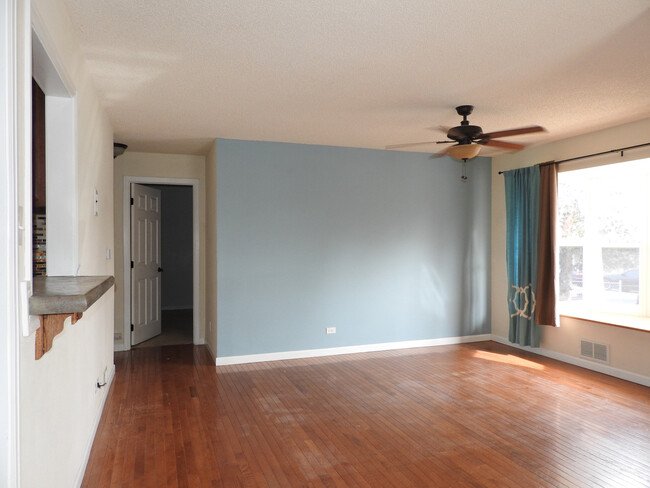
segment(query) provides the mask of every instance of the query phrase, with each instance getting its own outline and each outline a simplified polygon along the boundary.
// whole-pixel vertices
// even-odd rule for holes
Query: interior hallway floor
[[[132,348],[152,347],[189,344],[193,343],[193,309],[181,309],[179,310],[162,310],[161,334],[134,346]]]

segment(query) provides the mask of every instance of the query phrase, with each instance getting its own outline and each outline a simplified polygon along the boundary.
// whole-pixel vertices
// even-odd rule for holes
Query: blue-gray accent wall
[[[460,181],[461,163],[450,158],[430,159],[430,154],[323,146],[217,139],[217,357],[222,357],[475,335],[490,333],[490,158],[476,158],[468,163],[469,182]],[[326,335],[327,327],[336,327],[336,334]]]

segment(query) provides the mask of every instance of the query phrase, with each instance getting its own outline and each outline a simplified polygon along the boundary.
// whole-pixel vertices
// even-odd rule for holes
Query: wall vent
[[[609,363],[609,345],[597,343],[590,341],[585,340],[581,340],[580,351],[580,356],[586,358],[602,362]]]

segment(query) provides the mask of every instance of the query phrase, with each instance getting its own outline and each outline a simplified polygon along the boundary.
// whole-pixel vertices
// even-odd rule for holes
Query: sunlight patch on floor
[[[512,355],[496,353],[485,351],[475,351],[473,355],[475,358],[519,366],[525,367],[538,370],[544,370],[545,366],[541,364]]]

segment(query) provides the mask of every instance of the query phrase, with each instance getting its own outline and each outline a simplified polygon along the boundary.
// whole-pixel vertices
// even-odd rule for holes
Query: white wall
[[[492,178],[492,333],[504,339],[508,338],[507,290],[505,244],[506,234],[504,177],[497,172],[531,165],[550,160],[560,160],[613,149],[650,142],[650,118],[638,122],[556,142],[493,158]],[[585,339],[610,345],[610,366],[615,369],[647,377],[650,381],[650,333],[562,317],[560,328],[542,327],[541,349],[551,353],[579,359],[580,340]],[[650,150],[646,148],[626,152],[627,159],[635,154],[639,157],[650,157]]]
[[[216,157],[217,141],[212,144],[205,160],[206,194],[205,202],[206,210],[206,247],[211,250],[206,255],[206,274],[205,341],[213,359],[216,359],[217,343],[217,232],[217,164]]]
[[[20,474],[22,487],[63,486],[77,486],[81,480],[107,390],[95,388],[97,380],[109,380],[114,370],[112,342],[114,291],[110,290],[73,325],[67,320],[63,331],[55,338],[53,348],[39,360],[35,360],[35,333],[20,339],[19,359],[20,405]],[[113,235],[112,166],[112,129],[93,86],[63,3],[59,0],[32,0],[34,29],[59,74],[73,89],[75,96],[74,122],[76,126],[76,142],[70,164],[75,165],[76,182],[71,181],[67,189],[76,196],[76,240],[78,271],[80,275],[113,275],[113,260],[106,260],[106,248],[112,248]],[[18,52],[22,69],[21,76],[22,95],[19,126],[23,132],[19,148],[20,184],[19,204],[29,212],[31,205],[29,160],[29,115],[31,76],[30,30],[29,21],[24,24],[19,40]],[[29,280],[26,269],[32,254],[27,245],[20,248],[23,279]],[[93,215],[93,196],[95,187],[99,191],[100,209],[98,216]]]
[[[68,190],[72,186],[77,186],[77,166],[70,163],[76,159],[76,109],[75,86],[65,72],[56,68],[38,36],[43,35],[48,45],[52,46],[55,42],[47,38],[47,28],[40,26],[46,21],[35,15],[32,21],[34,28],[32,38],[32,76],[45,94],[46,170],[47,242],[47,274],[52,276],[67,275],[75,275],[78,271],[78,239],[77,192]]]

